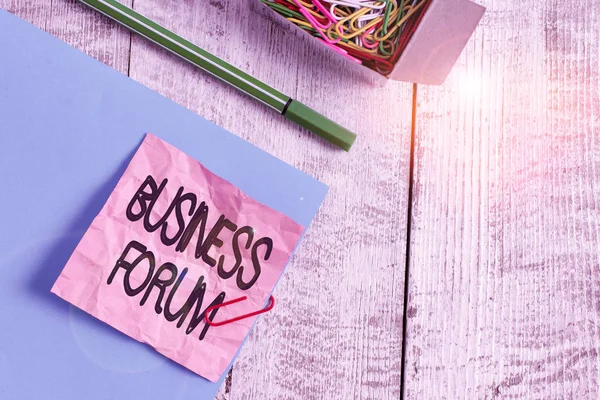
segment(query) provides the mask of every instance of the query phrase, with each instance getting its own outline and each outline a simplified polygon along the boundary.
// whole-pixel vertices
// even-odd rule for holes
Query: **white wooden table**
[[[0,6],[330,185],[331,191],[276,291],[278,306],[260,319],[217,398],[230,400],[303,399],[466,399],[520,398],[537,399],[600,399],[600,55],[600,0],[514,2],[481,0],[489,10],[445,85],[438,87],[419,87],[415,139],[411,142],[413,85],[381,80],[355,70],[346,73],[340,60],[306,37],[276,23],[256,0],[125,0],[126,4],[282,91],[301,100],[360,135],[350,154],[340,152],[202,72],[71,0],[0,0]],[[409,192],[411,144],[414,151],[413,186]],[[408,270],[408,303],[404,307],[406,266]]]
[[[410,265],[405,394],[410,399],[483,399],[506,398],[541,399],[600,399],[600,0],[543,0],[516,2],[485,0],[488,11],[450,78],[443,87],[420,88],[415,190]]]

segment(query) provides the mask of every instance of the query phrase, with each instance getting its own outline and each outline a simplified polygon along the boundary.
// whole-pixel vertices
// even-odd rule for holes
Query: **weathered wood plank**
[[[115,24],[107,18],[88,8],[75,0],[51,0],[52,8],[50,17],[46,24],[45,28],[48,32],[75,47],[124,74],[128,73],[131,34],[125,29]],[[133,0],[119,0],[130,7]]]
[[[106,18],[87,8],[75,0],[46,0],[42,1],[20,0],[0,0],[0,7],[5,9],[12,13],[46,31],[65,42],[125,74],[128,72],[130,39],[130,33],[121,27],[115,28],[115,25]],[[124,4],[131,5],[132,0],[123,0]]]
[[[399,395],[405,236],[411,85],[384,82],[354,70],[340,73],[345,65],[326,49],[274,22],[255,0],[196,2],[135,0],[135,9],[284,92],[294,96],[358,133],[359,139],[349,155],[337,150],[232,89],[139,38],[133,37],[130,73],[132,77],[330,185],[332,190],[275,293],[278,305],[275,310],[260,319],[234,366],[229,396],[230,400],[275,399],[397,399]]]
[[[51,0],[38,1],[32,0],[0,0],[0,8],[4,9],[37,26],[44,29],[46,23],[49,18],[51,7]]]
[[[600,227],[600,68],[600,8],[597,0],[516,2],[485,0],[489,10],[448,82],[442,87],[421,88],[417,134],[417,162],[410,270],[405,394],[407,399],[477,399],[508,398],[547,399],[600,399],[599,377],[600,327]]]

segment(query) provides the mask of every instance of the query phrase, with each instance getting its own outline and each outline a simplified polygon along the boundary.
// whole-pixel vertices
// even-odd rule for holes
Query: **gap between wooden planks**
[[[418,84],[413,84],[412,106],[410,144],[409,167],[409,187],[407,199],[407,229],[405,257],[405,272],[403,306],[403,325],[402,341],[401,364],[400,395],[400,399],[404,399],[405,392],[406,368],[406,344],[408,321],[409,288],[410,266],[410,253],[413,216],[414,180],[415,153],[416,131],[418,99]]]

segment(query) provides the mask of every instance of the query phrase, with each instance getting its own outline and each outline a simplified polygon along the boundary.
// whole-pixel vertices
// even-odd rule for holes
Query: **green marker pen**
[[[85,4],[112,19],[136,33],[152,41],[198,67],[233,86],[279,112],[290,120],[309,130],[342,149],[348,151],[356,139],[356,135],[308,107],[247,74],[159,25],[131,9],[114,0],[80,0]]]

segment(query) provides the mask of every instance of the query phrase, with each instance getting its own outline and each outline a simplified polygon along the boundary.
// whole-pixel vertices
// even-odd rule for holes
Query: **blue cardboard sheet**
[[[213,400],[226,374],[216,384],[204,379],[51,294],[50,289],[85,231],[102,207],[147,132],[157,135],[199,161],[214,173],[231,182],[255,199],[285,214],[304,226],[309,226],[328,190],[325,185],[228,132],[65,44],[5,11],[0,12],[0,221],[0,399],[84,399],[88,400],[129,399]]]

